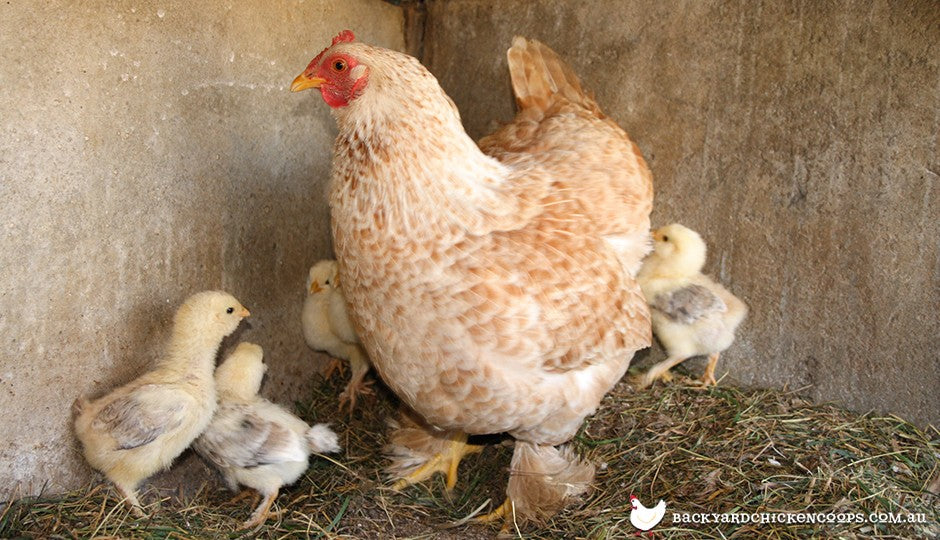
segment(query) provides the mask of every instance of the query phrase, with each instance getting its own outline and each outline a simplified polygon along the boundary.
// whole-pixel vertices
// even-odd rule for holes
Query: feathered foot
[[[435,432],[418,424],[406,414],[402,414],[400,423],[393,420],[389,422],[392,430],[386,451],[393,461],[385,470],[390,476],[397,479],[391,488],[398,491],[410,485],[424,481],[439,472],[446,475],[445,487],[448,492],[456,485],[458,465],[464,456],[482,451],[483,446],[467,444],[467,434],[460,432]]]
[[[708,356],[708,363],[704,372],[700,380],[703,386],[717,386],[717,382],[715,378],[715,369],[720,353],[714,353]]]
[[[259,505],[252,514],[249,519],[240,526],[240,530],[252,529],[265,522],[268,518],[270,514],[270,509],[279,492],[276,489],[273,493],[267,494]]]
[[[569,446],[557,448],[517,440],[512,460],[506,501],[491,513],[474,520],[483,523],[490,523],[502,519],[504,532],[512,523],[529,521],[544,522],[566,506],[577,501],[590,491],[595,471],[593,464],[581,460]]]
[[[649,386],[658,379],[665,379],[670,369],[687,359],[683,356],[671,356],[654,365],[645,373],[630,377],[630,382],[636,389],[643,389]]]

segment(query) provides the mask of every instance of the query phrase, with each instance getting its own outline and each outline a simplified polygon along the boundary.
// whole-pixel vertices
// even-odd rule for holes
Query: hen
[[[421,480],[431,470],[446,473],[451,487],[460,458],[471,450],[466,434],[508,433],[516,439],[506,502],[483,519],[544,519],[589,488],[594,467],[579,460],[569,448],[555,448],[569,440],[627,369],[634,352],[651,344],[648,308],[633,275],[649,248],[649,217],[652,201],[652,178],[638,148],[581,87],[577,78],[548,46],[517,37],[508,53],[510,74],[520,111],[514,121],[476,144],[464,131],[457,109],[435,79],[416,59],[401,53],[355,42],[352,33],[345,30],[293,81],[292,91],[318,87],[338,123],[330,198],[334,244],[340,267],[340,275],[361,340],[382,380],[421,418],[427,438],[447,442],[435,459],[413,460],[402,474],[404,483]]]
[[[263,352],[260,346],[250,343],[240,343],[233,353],[216,369],[215,377],[219,399],[219,407],[207,429],[194,443],[194,449],[221,471],[227,484],[233,491],[241,484],[257,490],[264,498],[248,520],[242,525],[243,529],[251,528],[265,521],[271,506],[283,485],[293,483],[307,470],[309,453],[314,452],[335,452],[339,450],[336,434],[325,424],[311,426],[282,407],[258,396],[266,366],[262,361]]]
[[[348,403],[350,414],[354,408],[359,394],[367,394],[372,392],[364,379],[370,368],[368,356],[359,344],[359,339],[349,317],[345,296],[339,284],[338,265],[335,260],[321,260],[309,269],[307,284],[307,295],[304,302],[302,314],[302,325],[305,341],[312,349],[325,351],[335,358],[345,359],[350,363],[351,377],[346,387],[340,396],[340,403]],[[332,364],[326,372],[328,378],[338,364]]]
[[[701,273],[706,259],[706,245],[698,233],[680,224],[672,224],[653,231],[654,251],[644,262],[637,277],[651,308],[653,330],[669,356],[632,381],[639,388],[644,388],[659,378],[669,378],[669,369],[691,357],[699,355],[709,355],[709,361],[701,381],[706,385],[716,383],[714,372],[720,353],[732,344],[736,329],[747,315],[748,309],[745,304],[722,286]]]
[[[73,406],[75,432],[83,447],[85,457],[92,466],[101,471],[113,482],[135,514],[143,515],[136,491],[139,483],[159,470],[168,467],[208,425],[216,406],[216,398],[213,374],[216,354],[223,338],[233,332],[248,312],[233,296],[220,291],[206,291],[190,296],[175,314],[172,333],[166,353],[151,371],[97,399],[78,398]]]

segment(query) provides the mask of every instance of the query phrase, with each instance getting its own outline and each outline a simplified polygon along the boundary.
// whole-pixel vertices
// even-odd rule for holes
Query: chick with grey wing
[[[691,325],[712,315],[727,312],[727,306],[721,298],[708,288],[697,284],[692,284],[656,295],[649,304],[654,314],[658,312],[674,322],[687,325]],[[647,371],[638,382],[640,387],[646,387],[654,381],[668,373],[670,369],[689,358],[684,354],[671,354],[664,360],[656,364]],[[709,362],[706,372],[712,372],[718,359],[718,353],[714,353],[709,356]]]

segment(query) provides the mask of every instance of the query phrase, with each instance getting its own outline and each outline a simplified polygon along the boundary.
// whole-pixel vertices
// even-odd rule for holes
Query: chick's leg
[[[278,494],[278,490],[275,490],[274,492],[267,494],[259,505],[255,510],[247,521],[241,525],[240,529],[251,529],[265,522],[269,515],[269,510]]]
[[[687,356],[671,356],[654,365],[645,373],[631,378],[631,382],[639,389],[645,388],[649,386],[658,379],[663,378],[668,373],[670,369],[687,359]]]
[[[369,365],[359,347],[355,346],[352,350],[349,356],[349,361],[351,369],[351,378],[344,391],[340,394],[339,399],[341,405],[347,402],[350,415],[355,407],[358,394],[373,394],[370,387],[371,381],[365,382],[364,379],[369,370]]]
[[[226,502],[227,505],[231,505],[241,501],[247,497],[251,497],[252,502],[251,505],[253,506],[257,505],[260,499],[260,493],[252,489],[246,488],[243,489],[236,495]]]
[[[714,375],[716,366],[720,353],[712,353],[708,358],[708,363],[704,372],[701,378],[701,382],[706,386],[713,385],[717,386],[717,382]]]
[[[327,380],[331,378],[335,372],[339,372],[341,375],[344,371],[344,367],[342,361],[336,358],[331,357],[330,361],[329,361],[324,369],[323,378]]]
[[[125,504],[130,510],[135,517],[142,518],[146,516],[137,497],[135,486],[133,487],[115,482],[115,487],[123,498]]]

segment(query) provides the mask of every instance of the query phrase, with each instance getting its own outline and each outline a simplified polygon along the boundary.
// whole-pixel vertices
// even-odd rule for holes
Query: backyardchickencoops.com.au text
[[[748,523],[761,524],[827,524],[870,523],[897,524],[902,523],[927,523],[927,516],[923,513],[889,513],[881,512],[868,514],[860,513],[768,513],[672,513],[672,524],[690,523],[697,524],[744,524]]]

